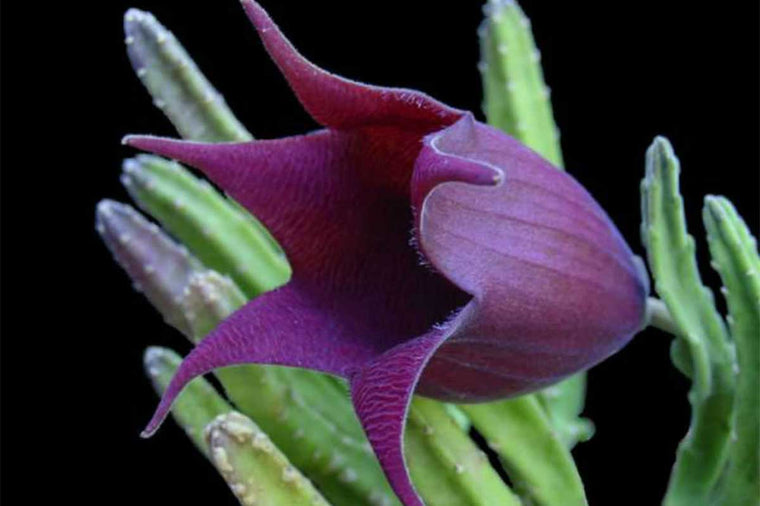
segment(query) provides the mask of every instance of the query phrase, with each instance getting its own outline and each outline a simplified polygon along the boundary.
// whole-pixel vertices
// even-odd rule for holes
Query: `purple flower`
[[[266,224],[285,250],[294,270],[289,284],[256,298],[221,324],[186,357],[144,433],[149,436],[157,429],[178,393],[192,378],[220,367],[248,363],[276,364],[314,369],[347,378],[358,416],[394,490],[407,506],[422,504],[409,479],[403,456],[403,434],[406,412],[413,392],[452,402],[487,401],[534,391],[603,360],[623,346],[643,325],[648,285],[631,252],[603,210],[576,181],[509,136],[474,120],[470,113],[453,109],[417,91],[369,86],[333,75],[304,60],[254,0],[242,2],[266,47],[306,110],[325,128],[314,133],[280,139],[238,143],[208,144],[142,136],[129,136],[125,143],[196,166]]]

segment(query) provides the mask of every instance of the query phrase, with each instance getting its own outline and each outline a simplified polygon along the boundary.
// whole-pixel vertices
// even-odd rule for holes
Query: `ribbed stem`
[[[734,414],[735,353],[723,320],[715,307],[712,292],[702,284],[696,261],[694,239],[688,233],[678,180],[680,169],[679,163],[668,141],[660,137],[655,140],[647,152],[645,177],[642,183],[642,239],[646,247],[655,288],[671,315],[676,338],[670,352],[675,366],[693,381],[688,398],[693,408],[690,429],[679,446],[668,489],[664,502],[665,506],[694,506],[707,505],[726,464]]]

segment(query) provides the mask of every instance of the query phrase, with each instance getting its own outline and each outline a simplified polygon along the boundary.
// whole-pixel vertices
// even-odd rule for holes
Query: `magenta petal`
[[[412,485],[405,462],[403,438],[407,412],[416,384],[425,365],[438,347],[447,337],[448,333],[441,329],[435,329],[427,334],[397,346],[372,360],[350,378],[352,399],[357,413],[370,442],[391,486],[405,506],[424,506]]]
[[[366,125],[376,126],[385,124],[398,125],[402,123],[409,128],[423,126],[441,126],[452,123],[463,113],[437,101],[423,93],[413,90],[373,86],[353,81],[330,73],[314,65],[300,55],[258,3],[252,0],[243,0],[243,6],[269,52],[304,107],[316,121],[323,125],[339,128],[354,128]]]
[[[634,257],[607,216],[583,188],[570,176],[554,168],[532,151],[498,131],[466,117],[443,131],[427,136],[414,170],[418,172],[464,170],[473,171],[474,163],[503,174],[500,185],[482,186],[452,182],[440,184],[427,194],[417,214],[419,246],[430,263],[455,284],[474,296],[475,317],[459,329],[432,359],[420,383],[421,392],[441,398],[465,400],[486,400],[530,391],[599,362],[624,345],[642,327],[647,284],[634,262]]]
[[[348,144],[343,136],[323,129],[313,134],[280,139],[238,143],[201,143],[146,136],[129,136],[123,141],[128,145],[181,161],[197,168],[261,220],[282,245],[295,269],[307,271],[310,265],[321,264],[321,253],[310,236],[315,229],[325,231],[346,221],[348,217],[338,215],[346,209],[336,209],[338,202],[324,202],[323,196],[329,194],[342,195],[352,182],[340,177],[336,165],[348,157]]]
[[[250,363],[271,364],[307,368],[346,377],[348,370],[355,369],[376,355],[377,351],[373,349],[371,341],[363,340],[347,322],[335,316],[329,300],[325,301],[315,297],[297,283],[292,282],[282,288],[259,296],[225,320],[186,357],[166,390],[156,411],[142,435],[149,436],[156,430],[167,414],[173,401],[187,383],[196,377],[221,367]]]
[[[311,135],[246,143],[206,144],[150,137],[127,137],[126,142],[130,145],[183,161],[200,169],[263,222],[281,244],[293,267],[293,278],[309,288],[315,297],[332,301],[332,311],[351,323],[361,337],[381,351],[425,333],[435,324],[445,320],[451,312],[465,304],[469,298],[439,275],[421,266],[417,251],[409,245],[413,217],[409,203],[408,188],[413,162],[393,149],[416,140],[402,132],[392,137],[386,147],[384,139],[355,133],[326,130]]]

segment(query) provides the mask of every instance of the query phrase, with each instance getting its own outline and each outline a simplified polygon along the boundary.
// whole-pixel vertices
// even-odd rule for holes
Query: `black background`
[[[133,153],[118,142],[125,133],[175,134],[132,73],[124,51],[121,15],[131,6],[150,10],[177,35],[254,135],[263,139],[296,134],[315,128],[266,56],[237,1],[138,0],[89,2],[4,2],[2,10],[2,366],[2,492],[40,504],[45,497],[91,505],[121,501],[138,504],[236,504],[223,482],[171,422],[150,441],[137,438],[157,401],[141,369],[141,353],[148,344],[163,344],[186,352],[188,345],[134,292],[93,231],[94,207],[99,198],[127,199],[118,181],[120,160]],[[601,203],[639,254],[639,190],[645,149],[657,133],[669,136],[683,164],[682,188],[705,279],[714,289],[720,285],[707,265],[700,214],[703,194],[723,194],[732,199],[755,232],[758,228],[758,7],[756,2],[711,3],[701,8],[690,2],[546,2],[523,0],[523,7],[532,20],[562,137],[566,166]],[[482,120],[476,29],[481,19],[481,3],[397,0],[358,2],[270,0],[263,4],[304,55],[329,70],[366,82],[420,89],[454,106],[475,111]],[[669,336],[652,329],[639,335],[627,348],[590,372],[587,414],[598,425],[594,440],[578,446],[575,455],[592,505],[657,504],[665,488],[674,451],[688,424],[687,383],[668,363]]]

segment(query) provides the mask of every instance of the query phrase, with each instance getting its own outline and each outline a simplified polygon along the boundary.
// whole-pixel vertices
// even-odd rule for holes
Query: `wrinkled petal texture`
[[[356,411],[392,486],[406,506],[423,505],[410,482],[403,455],[403,435],[406,413],[413,393],[462,402],[484,401],[531,391],[595,364],[623,346],[642,325],[647,288],[630,251],[607,216],[578,183],[511,138],[417,91],[364,85],[331,74],[311,64],[297,52],[256,2],[244,0],[243,5],[266,47],[306,110],[325,128],[307,135],[243,143],[207,144],[143,136],[126,138],[127,144],[181,161],[197,168],[260,219],[282,245],[294,270],[288,285],[258,297],[227,319],[187,356],[167,390],[144,434],[150,435],[163,420],[174,399],[188,381],[215,368],[244,363],[263,363],[310,368],[348,378]]]
[[[365,364],[351,379],[351,394],[355,409],[371,444],[395,492],[406,506],[419,506],[423,504],[413,487],[407,472],[403,450],[403,438],[406,416],[410,401],[421,372],[437,348],[447,339],[448,335],[443,329],[432,329],[428,334],[401,344]]]

